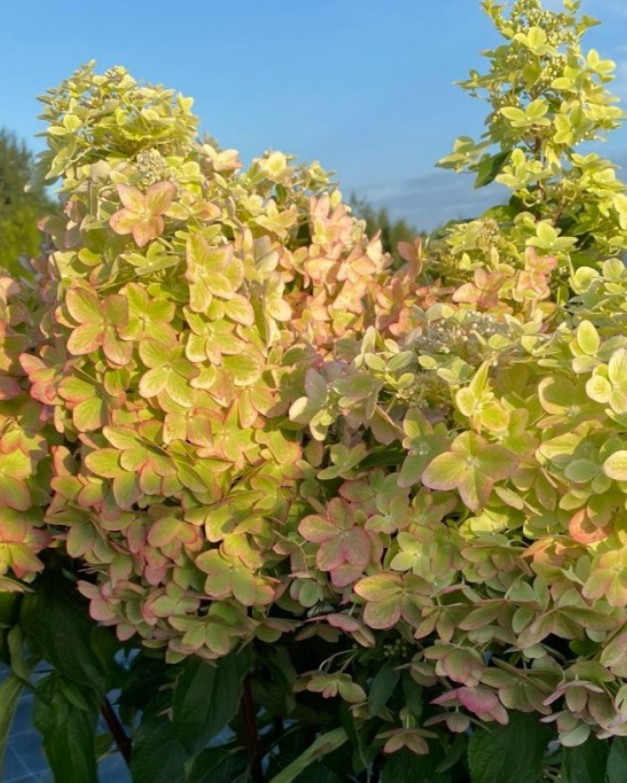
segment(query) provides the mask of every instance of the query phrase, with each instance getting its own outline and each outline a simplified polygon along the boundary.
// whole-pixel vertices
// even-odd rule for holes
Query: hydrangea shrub
[[[475,172],[477,188],[496,180],[511,189],[510,201],[471,221],[450,224],[427,242],[401,243],[399,268],[342,201],[341,193],[318,164],[305,167],[281,152],[269,151],[244,170],[236,152],[199,138],[191,100],[136,81],[121,67],[99,76],[90,64],[44,97],[48,149],[41,159],[49,179],[59,181],[64,215],[45,224],[49,249],[35,264],[35,284],[1,277],[2,339],[0,358],[0,589],[23,602],[23,627],[8,645],[12,658],[24,635],[72,681],[72,673],[36,625],[48,573],[63,574],[88,602],[94,633],[114,629],[121,652],[141,643],[146,670],[129,668],[119,714],[129,727],[141,712],[145,719],[133,751],[134,779],[149,781],[169,767],[149,767],[155,736],[176,736],[169,754],[197,753],[234,716],[244,680],[241,716],[232,724],[247,746],[249,772],[256,783],[270,770],[278,783],[293,781],[308,766],[349,780],[395,781],[409,764],[415,775],[448,782],[467,750],[472,782],[521,781],[491,759],[524,733],[534,752],[523,754],[529,780],[573,780],[572,769],[605,763],[611,737],[614,769],[627,752],[627,544],[627,273],[620,255],[627,247],[627,188],[610,162],[578,145],[598,140],[624,119],[608,90],[614,65],[581,45],[591,21],[569,0],[560,12],[544,11],[537,0],[516,0],[510,12],[489,0],[483,4],[504,42],[488,53],[489,71],[472,73],[462,87],[491,104],[481,141],[462,136],[441,166]],[[202,683],[212,692],[232,682],[220,727],[204,710]],[[150,702],[134,693],[140,674],[164,663],[157,695]],[[302,755],[286,745],[284,719],[307,726]],[[256,737],[253,695],[276,742],[264,750]],[[353,747],[352,771],[332,761],[346,741]],[[195,754],[192,770],[176,780],[199,781],[207,769]],[[71,697],[51,680],[45,704]],[[543,757],[555,737],[563,754]]]

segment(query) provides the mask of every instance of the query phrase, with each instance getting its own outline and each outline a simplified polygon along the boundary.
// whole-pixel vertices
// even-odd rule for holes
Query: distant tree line
[[[354,214],[366,221],[367,228],[369,235],[374,235],[377,231],[381,231],[381,240],[384,251],[391,253],[397,261],[401,260],[397,251],[398,243],[402,241],[411,242],[419,234],[426,238],[426,233],[409,224],[406,220],[402,219],[395,220],[391,218],[386,207],[375,208],[365,199],[352,194],[350,201]]]
[[[34,256],[38,254],[41,237],[37,222],[52,209],[53,205],[45,190],[43,183],[34,179],[33,155],[24,143],[18,140],[14,134],[6,130],[0,130],[0,266],[14,275],[18,271],[20,255]]]

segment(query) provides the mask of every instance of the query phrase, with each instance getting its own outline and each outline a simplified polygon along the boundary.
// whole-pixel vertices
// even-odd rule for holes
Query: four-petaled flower
[[[124,207],[112,215],[109,222],[111,227],[117,234],[124,235],[132,234],[137,246],[142,247],[152,240],[162,235],[164,231],[164,220],[163,215],[169,208],[176,192],[176,187],[172,182],[164,181],[153,184],[149,187],[145,194],[135,187],[125,184],[119,184],[116,189]]]
[[[627,349],[621,348],[611,356],[608,364],[597,367],[585,386],[588,397],[597,402],[609,405],[614,412],[620,414],[627,413]]]
[[[472,687],[464,686],[450,691],[435,699],[430,703],[449,707],[462,706],[482,720],[487,721],[495,721],[505,726],[508,722],[507,712],[500,702],[496,694],[484,687]]]
[[[120,339],[120,331],[128,323],[128,302],[124,296],[117,294],[106,296],[101,302],[95,292],[87,287],[76,287],[68,291],[66,297],[67,310],[74,321],[78,323],[67,341],[67,350],[75,356],[87,355],[101,347],[108,360],[116,366],[124,366],[131,360],[133,348],[131,344]]]
[[[416,628],[422,620],[422,608],[431,605],[430,592],[430,586],[427,581],[413,575],[407,574],[402,577],[396,574],[382,573],[362,578],[354,587],[355,592],[367,602],[364,611],[364,620],[368,626],[374,629],[387,629],[393,627],[401,618]]]
[[[429,488],[439,490],[448,490],[457,489],[464,503],[473,511],[478,511],[488,502],[494,483],[512,476],[518,466],[518,459],[510,452],[502,446],[489,444],[480,436],[470,430],[458,436],[449,452],[437,456],[428,466],[422,476],[422,483]]]
[[[246,563],[237,557],[224,555],[217,548],[202,553],[195,559],[196,566],[207,575],[205,582],[205,590],[208,596],[215,600],[233,597],[245,606],[250,606],[269,603],[274,599],[275,592],[268,583],[254,574]]]
[[[206,312],[214,297],[223,300],[232,300],[244,281],[244,266],[240,259],[235,257],[233,245],[229,244],[217,246],[211,246],[204,237],[196,233],[188,238],[186,255],[187,265],[187,271],[186,276],[189,283],[190,299],[190,307],[192,311],[200,313]]]
[[[353,511],[345,501],[335,497],[328,504],[325,517],[319,514],[307,516],[299,524],[299,533],[308,541],[319,545],[316,555],[316,564],[320,570],[330,572],[332,583],[337,587],[344,587],[353,582],[361,575],[371,559],[371,540],[369,534],[357,524]]]
[[[593,600],[604,598],[611,607],[627,607],[627,549],[623,548],[606,552],[597,557],[594,562],[583,590],[584,597]]]

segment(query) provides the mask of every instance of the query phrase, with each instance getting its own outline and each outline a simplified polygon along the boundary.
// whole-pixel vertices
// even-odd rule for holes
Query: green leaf
[[[292,783],[298,776],[302,772],[321,757],[336,750],[344,744],[348,738],[346,731],[342,728],[338,728],[324,734],[316,739],[307,750],[303,753],[294,761],[286,767],[277,775],[273,777],[270,783]]]
[[[484,156],[478,164],[477,175],[474,185],[474,189],[479,189],[493,182],[498,175],[509,158],[512,150],[506,150],[491,156]]]
[[[418,756],[405,748],[391,755],[385,764],[381,778],[382,783],[449,783],[451,779],[449,772],[438,772],[437,768],[443,759],[443,755],[439,748],[431,747],[428,756]]]
[[[623,737],[615,737],[612,741],[607,766],[607,783],[624,783],[627,779],[627,738]]]
[[[246,754],[221,748],[212,748],[203,751],[195,758],[190,771],[186,779],[186,783],[245,783],[250,780],[248,769],[249,764]]]
[[[424,708],[423,691],[423,687],[416,682],[407,670],[403,672],[402,682],[405,701],[406,705],[411,713],[417,718],[421,716]]]
[[[372,715],[376,715],[384,708],[391,696],[400,678],[401,673],[392,663],[388,663],[379,670],[372,681],[369,691],[368,700],[368,707],[369,711]]]
[[[138,731],[134,738],[131,765],[131,771],[133,783],[185,783],[184,765],[188,758],[188,754],[184,747],[174,735],[172,723],[167,716],[159,715],[153,715],[144,718]]]
[[[79,595],[73,583],[57,574],[49,574],[38,581],[36,591],[24,596],[21,618],[24,631],[35,640],[56,670],[74,682],[88,686],[102,693],[105,689],[104,674],[97,658],[93,653],[90,642],[93,623],[88,614],[87,603]]]
[[[602,741],[592,737],[583,744],[572,748],[564,747],[562,753],[562,771],[563,783],[603,783],[606,779],[606,770],[608,763],[609,745],[606,741]]]
[[[173,700],[173,727],[175,735],[189,752],[197,752],[206,746],[207,742],[228,724],[237,711],[241,697],[242,681],[250,666],[250,656],[248,651],[231,653],[213,664],[197,657],[187,658],[182,667],[182,671],[175,688]]]
[[[491,725],[489,730],[477,730],[470,740],[468,754],[472,783],[537,783],[544,754],[553,735],[551,727],[541,723],[538,714],[526,714],[511,710],[508,725],[495,727]]]
[[[98,783],[95,739],[99,710],[99,698],[93,690],[76,684],[57,674],[53,674],[42,681],[36,690],[34,705],[34,725],[43,736],[43,746],[56,783]]]
[[[317,761],[298,776],[297,783],[344,783],[345,777],[341,777],[338,773],[322,762]]]
[[[2,770],[4,754],[6,749],[10,730],[12,722],[17,706],[20,694],[24,684],[21,679],[11,672],[0,685],[0,771]]]

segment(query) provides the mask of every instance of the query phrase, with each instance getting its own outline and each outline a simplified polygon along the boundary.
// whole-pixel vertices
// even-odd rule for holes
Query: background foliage
[[[53,205],[46,193],[41,180],[33,177],[33,164],[32,157],[23,143],[18,142],[14,136],[4,129],[0,134],[0,266],[17,276],[28,274],[28,266],[19,264],[20,257],[32,257],[39,253],[41,238],[37,222],[52,211]]]

